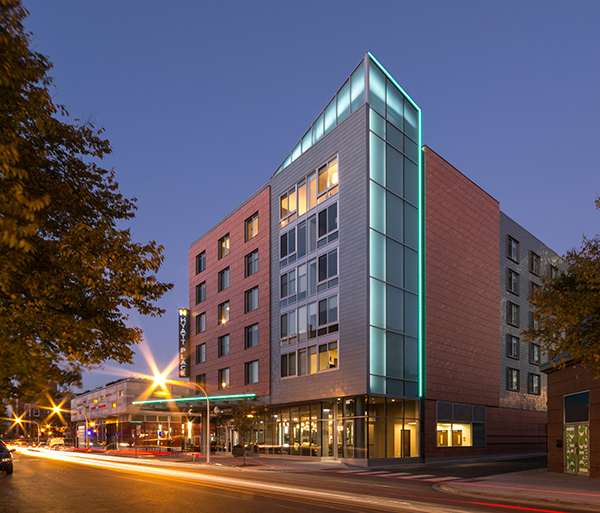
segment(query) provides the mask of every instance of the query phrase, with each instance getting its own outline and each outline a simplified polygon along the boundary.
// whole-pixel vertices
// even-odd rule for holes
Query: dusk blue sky
[[[374,55],[423,110],[423,141],[501,203],[500,209],[560,254],[580,245],[583,233],[591,237],[600,231],[600,213],[593,206],[600,189],[597,150],[600,138],[600,2],[596,1],[272,1],[135,1],[25,0],[30,15],[25,26],[34,33],[33,48],[54,62],[54,102],[65,105],[73,118],[93,120],[112,144],[113,153],[102,165],[114,169],[124,195],[138,198],[137,218],[130,224],[135,241],[155,240],[165,246],[165,262],[158,278],[176,285],[159,303],[168,312],[158,320],[131,315],[131,322],[142,327],[149,347],[161,369],[177,354],[177,309],[188,305],[188,249],[193,242],[267,181],[368,50]],[[149,373],[150,369],[138,348],[135,365],[123,367],[119,375],[115,363],[85,376],[84,388],[93,388],[133,372]]]

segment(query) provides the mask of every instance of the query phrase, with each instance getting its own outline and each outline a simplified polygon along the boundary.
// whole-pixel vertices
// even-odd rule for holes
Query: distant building
[[[579,362],[568,360],[564,369],[560,369],[549,362],[544,363],[541,368],[548,376],[548,470],[552,472],[578,474],[600,479],[600,380],[594,378],[590,372]]]
[[[366,55],[266,184],[193,243],[189,251],[190,377],[210,394],[255,392],[253,443],[259,453],[353,460],[358,463],[458,459],[545,452],[546,442],[545,382],[538,370],[542,355],[520,338],[529,316],[529,289],[558,264],[558,256],[499,210],[499,203],[421,141],[421,110],[371,54]],[[231,437],[226,414],[215,420],[217,437]]]

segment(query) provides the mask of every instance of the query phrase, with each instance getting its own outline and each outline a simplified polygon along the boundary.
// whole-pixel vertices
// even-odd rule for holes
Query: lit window
[[[519,342],[520,342],[519,338],[512,335],[507,335],[507,357],[518,359],[519,357]]]
[[[224,324],[228,322],[230,318],[230,308],[229,301],[226,301],[218,306],[218,323],[219,325]]]
[[[258,250],[256,250],[251,253],[245,257],[245,276],[247,277],[258,272]]]
[[[220,292],[228,288],[229,288],[230,281],[230,272],[229,267],[219,272],[218,277],[218,292]]]
[[[259,338],[258,333],[258,323],[252,325],[245,328],[245,349],[247,349],[258,346]]]
[[[508,269],[507,284],[507,289],[508,291],[518,295],[519,293],[519,274],[514,271],[510,269]]]
[[[198,345],[196,348],[196,364],[204,363],[206,360],[206,344],[205,343]]]
[[[219,369],[218,374],[218,379],[219,383],[218,385],[219,389],[226,389],[230,387],[230,370],[229,368],[225,368],[223,369]]]
[[[221,357],[229,355],[230,351],[230,338],[229,334],[228,334],[218,338],[218,357]]]
[[[245,240],[248,241],[254,237],[258,234],[258,212],[245,221]]]
[[[507,368],[507,390],[512,391],[519,391],[519,370],[511,368]]]
[[[245,313],[247,313],[256,310],[258,307],[258,287],[255,287],[245,292]]]
[[[204,250],[203,252],[196,256],[196,274],[198,274],[206,269],[206,254]]]
[[[507,256],[514,261],[517,262],[519,261],[519,242],[509,236],[508,238],[507,249]]]
[[[111,405],[112,408],[115,408],[116,406],[116,402],[112,402]]]
[[[229,254],[230,248],[230,238],[228,233],[227,235],[220,239],[219,241],[219,245],[218,258],[220,259],[224,257]]]
[[[207,283],[203,282],[202,283],[196,286],[196,304],[198,304],[206,300],[206,284]]]
[[[245,385],[253,384],[258,383],[259,379],[258,370],[258,360],[253,361],[245,363]]]

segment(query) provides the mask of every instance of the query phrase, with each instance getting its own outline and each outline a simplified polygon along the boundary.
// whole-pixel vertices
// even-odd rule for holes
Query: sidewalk
[[[500,499],[527,500],[552,504],[600,511],[600,480],[578,475],[551,473],[542,469],[489,476],[477,479],[437,484],[435,487],[446,492],[471,496],[492,497]]]

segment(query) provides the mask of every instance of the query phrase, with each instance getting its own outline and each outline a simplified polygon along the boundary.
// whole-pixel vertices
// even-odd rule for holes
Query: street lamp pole
[[[37,442],[39,446],[40,434],[40,428],[41,430],[39,423],[35,421],[23,419],[18,419],[17,422],[19,424],[23,422],[36,424],[37,428]]]
[[[85,448],[87,451],[88,447],[87,438],[88,437],[87,432],[88,434],[88,424],[89,422],[87,417],[84,411],[83,410],[79,410],[79,413],[84,415],[85,421],[85,425],[84,442]]]

